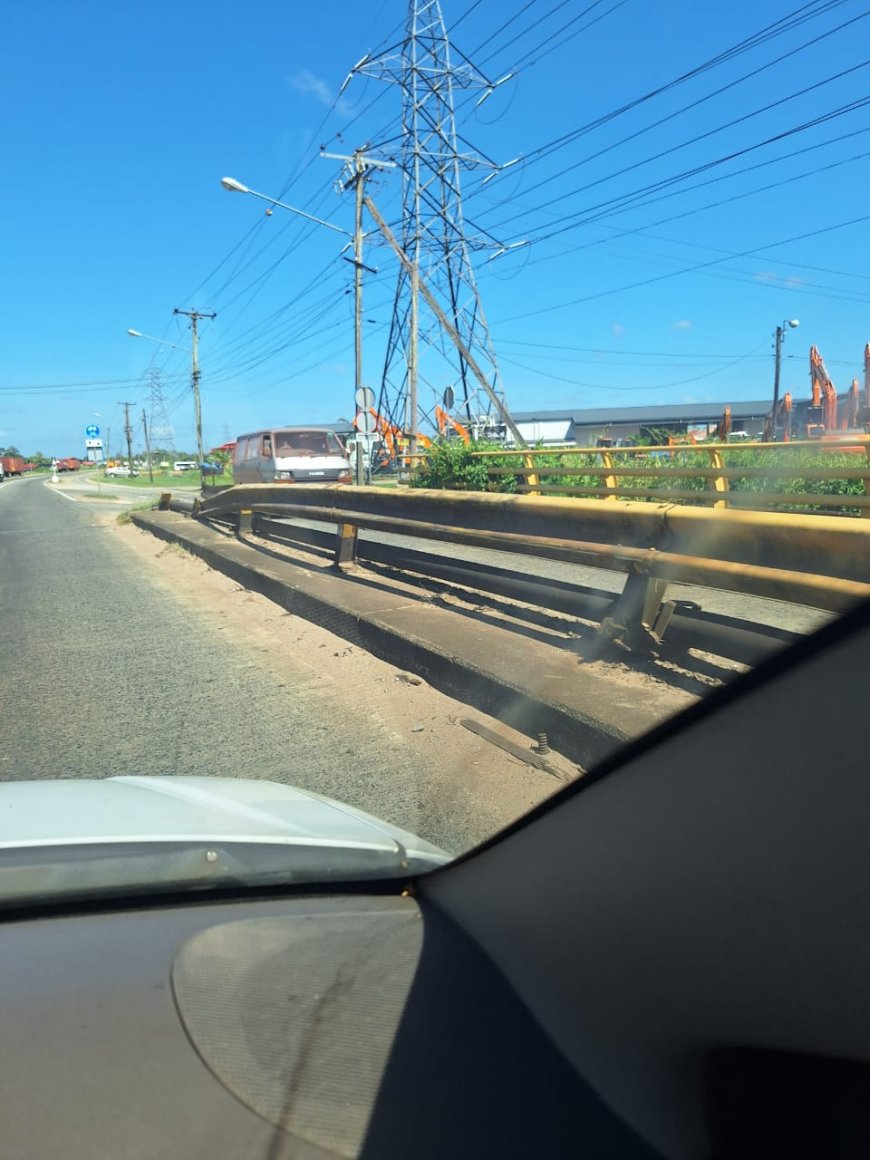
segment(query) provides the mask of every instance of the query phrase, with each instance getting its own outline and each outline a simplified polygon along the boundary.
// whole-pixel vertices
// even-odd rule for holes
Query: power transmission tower
[[[457,133],[452,95],[456,89],[481,89],[483,100],[503,79],[492,83],[465,57],[453,50],[457,63],[453,63],[439,0],[410,0],[404,41],[381,54],[363,58],[351,72],[398,84],[402,94],[402,220],[400,243],[411,264],[400,264],[380,389],[378,412],[409,434],[413,452],[419,423],[432,421],[430,414],[420,401],[420,380],[426,382],[438,397],[449,385],[475,434],[496,433],[499,407],[493,405],[492,395],[503,398],[498,367],[471,262],[472,250],[499,243],[487,235],[472,236],[466,229],[462,206],[461,171],[485,167],[494,173],[500,166],[471,150]],[[432,312],[420,312],[419,279],[423,278],[464,346],[487,379],[491,392],[482,391],[468,361]]]
[[[174,432],[169,419],[167,405],[163,390],[160,368],[152,365],[149,371],[150,384],[149,424],[151,437],[155,442],[157,448],[163,447],[173,451],[175,447]]]

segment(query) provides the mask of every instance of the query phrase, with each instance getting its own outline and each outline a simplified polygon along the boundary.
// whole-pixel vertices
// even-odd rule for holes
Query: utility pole
[[[132,427],[130,423],[129,413],[130,407],[134,405],[132,402],[121,402],[117,405],[123,406],[125,411],[125,423],[124,427],[128,453],[127,457],[128,465],[131,477],[133,472],[132,444]]]
[[[798,320],[785,320],[782,324],[777,326],[775,332],[775,366],[771,429],[772,433],[772,441],[776,441],[777,408],[778,406],[780,389],[782,345],[787,328],[797,328],[799,324]]]
[[[406,425],[409,435],[409,453],[413,457],[417,452],[418,416],[418,332],[419,310],[419,237],[415,241],[415,256],[411,270],[410,287],[410,313],[408,363],[408,408],[410,421]]]
[[[204,454],[202,438],[202,421],[200,391],[200,373],[198,357],[198,321],[202,319],[214,320],[216,313],[199,312],[195,310],[188,311],[175,308],[173,314],[188,316],[191,320],[192,338],[192,385],[194,400],[195,420],[200,473],[200,486],[204,486],[204,477],[202,467],[204,460]]]
[[[343,190],[353,187],[355,194],[355,221],[353,241],[354,288],[355,294],[354,310],[355,324],[354,338],[355,344],[355,354],[354,395],[357,424],[355,479],[357,486],[366,483],[366,461],[368,450],[368,429],[360,430],[359,417],[363,409],[359,403],[360,393],[363,388],[362,361],[362,315],[363,269],[376,274],[378,269],[366,265],[363,261],[364,232],[362,226],[365,191],[365,182],[369,168],[395,168],[395,163],[382,161],[366,156],[365,146],[354,151],[352,156],[322,153],[323,158],[346,161],[350,176],[338,187]],[[362,453],[360,437],[364,440],[363,444],[366,454]]]
[[[776,432],[777,410],[779,398],[781,370],[781,353],[783,334],[783,327],[778,325],[775,332],[775,365],[773,399],[772,412],[773,419],[772,426],[772,441],[776,441]]]
[[[147,458],[149,475],[149,481],[153,484],[153,468],[150,445],[149,434],[145,409],[143,408],[141,417],[142,421]]]

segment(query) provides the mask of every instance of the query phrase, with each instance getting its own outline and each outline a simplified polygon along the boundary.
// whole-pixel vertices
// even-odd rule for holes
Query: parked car
[[[197,470],[197,463],[194,461],[176,461],[174,464],[174,471],[178,472],[193,471]]]
[[[105,473],[106,477],[133,477],[138,476],[139,472],[134,469],[132,471],[128,465],[121,464],[112,466],[106,468]]]
[[[197,465],[197,467],[203,474],[220,475],[223,469],[221,464],[215,462],[205,461]]]

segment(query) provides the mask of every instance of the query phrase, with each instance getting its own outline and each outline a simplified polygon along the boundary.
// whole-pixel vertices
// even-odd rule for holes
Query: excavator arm
[[[836,391],[817,346],[813,345],[810,349],[811,401],[807,416],[807,429],[806,433],[808,438],[819,438],[827,432],[836,430],[837,412],[837,398]]]

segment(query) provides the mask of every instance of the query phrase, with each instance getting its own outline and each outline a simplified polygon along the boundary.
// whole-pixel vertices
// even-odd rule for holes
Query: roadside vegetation
[[[734,477],[728,482],[731,494],[771,494],[795,496],[795,504],[776,504],[774,511],[825,511],[854,515],[860,514],[860,508],[823,509],[812,503],[812,495],[865,496],[864,480],[832,477],[823,479],[801,477],[800,470],[822,469],[835,473],[837,468],[870,470],[865,452],[775,450],[768,452],[740,448],[733,445],[722,446],[725,467],[747,469],[747,475]],[[516,452],[480,459],[472,452],[500,450],[498,445],[488,443],[466,444],[453,440],[433,446],[421,462],[410,480],[412,487],[509,493],[522,492],[528,485],[520,454]],[[677,498],[675,502],[710,504],[710,483],[704,475],[670,475],[669,469],[711,470],[711,456],[700,445],[696,447],[655,449],[647,455],[613,456],[614,467],[651,468],[651,474],[617,478],[624,490],[620,497],[658,503],[674,492],[698,492],[698,499]],[[542,492],[596,495],[595,490],[605,486],[604,476],[583,472],[579,457],[555,452],[533,457]],[[546,471],[553,468],[574,469],[567,474],[547,478]],[[786,468],[790,475],[783,479],[775,473]],[[631,494],[649,490],[653,495]],[[590,462],[600,466],[600,459],[592,458]]]

